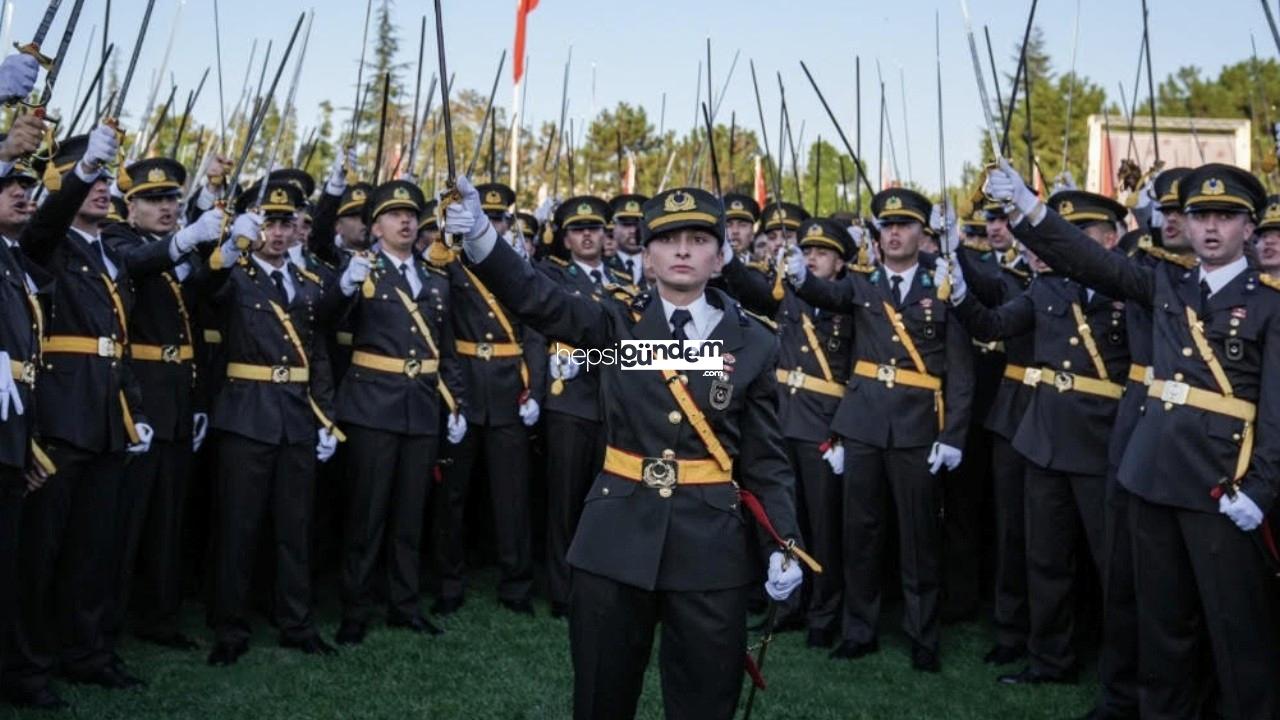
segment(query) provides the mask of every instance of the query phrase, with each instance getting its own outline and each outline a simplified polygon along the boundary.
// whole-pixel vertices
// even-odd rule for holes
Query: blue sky
[[[804,119],[806,144],[819,135],[834,141],[836,135],[798,65],[806,61],[853,141],[855,55],[862,57],[864,159],[874,177],[878,102],[876,60],[882,67],[900,168],[907,175],[902,82],[905,77],[912,177],[917,183],[936,188],[939,174],[933,15],[940,12],[948,176],[954,183],[963,161],[976,161],[981,119],[958,0],[792,0],[788,2],[692,0],[544,0],[529,18],[528,117],[539,122],[557,117],[561,79],[567,49],[573,45],[570,116],[580,120],[591,115],[594,66],[594,108],[607,108],[622,100],[646,106],[656,127],[664,91],[667,127],[687,128],[693,123],[697,68],[712,37],[714,83],[718,93],[736,49],[742,52],[721,111],[725,122],[734,110],[740,123],[754,129],[758,124],[747,61],[756,61],[771,135],[775,136],[778,103],[776,71],[782,71],[795,133]],[[299,0],[220,0],[225,96],[229,111],[238,91],[253,40],[274,38],[279,53],[298,14],[314,7],[317,15],[296,104],[303,125],[313,122],[319,102],[327,97],[340,107],[350,105],[364,18],[364,0],[310,3]],[[1210,5],[1190,0],[1148,0],[1156,81],[1180,66],[1194,64],[1213,74],[1223,65],[1249,57],[1249,31],[1255,32],[1260,58],[1277,56],[1257,0],[1217,0]],[[445,0],[446,48],[459,86],[487,91],[501,50],[512,44],[516,0]],[[1132,84],[1141,32],[1141,0],[1082,0],[1077,69],[1114,94],[1118,83]],[[185,0],[169,66],[179,84],[179,101],[215,61],[212,0]],[[984,61],[981,25],[989,25],[1000,69],[1011,74],[1030,0],[969,0]],[[154,69],[160,64],[181,0],[158,0],[128,102],[134,116],[143,109]],[[1076,0],[1041,0],[1037,17],[1058,70],[1068,70]],[[392,12],[400,31],[402,62],[416,62],[419,19],[426,12],[429,24],[424,86],[435,66],[431,3],[427,0],[394,0]],[[93,25],[101,35],[105,0],[87,0],[54,103],[74,92]],[[110,31],[124,70],[145,5],[144,0],[114,0]],[[14,41],[28,40],[45,8],[46,0],[14,0],[14,21],[0,32]],[[218,120],[216,76],[212,72],[195,112],[205,123]],[[54,48],[73,0],[66,0],[45,47]],[[499,104],[511,104],[509,69],[497,97]]]

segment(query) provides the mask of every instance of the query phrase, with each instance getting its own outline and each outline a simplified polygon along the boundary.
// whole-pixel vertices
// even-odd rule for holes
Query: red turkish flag
[[[518,85],[524,73],[526,34],[526,22],[528,14],[537,8],[539,0],[517,0],[517,9],[514,45],[514,83]]]
[[[755,157],[754,174],[754,187],[753,185],[755,199],[758,205],[762,208],[766,205],[767,192],[760,155]]]

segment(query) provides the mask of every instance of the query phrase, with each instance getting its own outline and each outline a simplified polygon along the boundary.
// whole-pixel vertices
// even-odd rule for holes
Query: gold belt
[[[494,357],[518,357],[523,355],[523,349],[521,345],[514,343],[473,342],[462,340],[455,340],[455,346],[456,352],[461,355],[480,358],[487,361]]]
[[[1152,367],[1136,364],[1131,364],[1128,374],[1129,381],[1149,386],[1151,385],[1154,379]]]
[[[778,382],[786,384],[794,394],[795,390],[802,389],[837,398],[843,397],[845,390],[844,385],[806,374],[798,369],[787,371],[780,368],[775,371]]]
[[[732,482],[732,468],[724,469],[712,458],[700,459],[675,459],[673,452],[665,450],[662,457],[644,457],[610,446],[606,450],[603,468],[605,472],[663,491],[663,496],[669,496],[670,490],[674,485],[712,485]]]
[[[1020,383],[1024,383],[1026,373],[1028,368],[1018,365],[1006,364],[1003,374],[1004,378]]]
[[[194,348],[190,345],[160,345],[129,344],[130,357],[135,360],[171,363],[177,363],[191,361],[194,357]]]
[[[1256,419],[1256,404],[1239,398],[1225,396],[1218,393],[1193,387],[1181,382],[1156,379],[1152,382],[1148,389],[1148,397],[1156,398],[1169,405],[1184,405],[1231,417],[1251,424]]]
[[[1041,384],[1053,386],[1060,392],[1073,391],[1113,399],[1119,399],[1123,392],[1123,387],[1111,382],[1070,373],[1056,372],[1051,369],[1033,368],[1026,368],[1022,382],[1030,386]]]
[[[223,342],[223,338],[221,332],[215,329],[205,329],[202,334],[204,342],[208,344],[219,344]]]
[[[12,379],[27,385],[34,385],[36,377],[36,367],[35,363],[12,360],[9,361]]]
[[[344,331],[339,331],[335,333],[335,338],[336,344],[340,346],[349,347],[353,345],[354,338],[352,332]]]
[[[305,383],[309,381],[309,371],[308,367],[252,365],[232,362],[227,365],[227,378],[262,382],[281,383]]]
[[[421,374],[432,374],[438,371],[439,359],[396,358],[363,351],[355,351],[352,356],[352,364],[364,368],[387,373],[402,374],[411,379]]]
[[[50,336],[42,344],[43,352],[50,353],[77,354],[119,359],[123,356],[124,344],[108,337],[66,336]]]
[[[877,364],[863,360],[857,360],[854,369],[855,374],[882,382],[888,387],[892,387],[897,384],[936,391],[940,391],[942,387],[941,379],[927,374],[891,365]]]

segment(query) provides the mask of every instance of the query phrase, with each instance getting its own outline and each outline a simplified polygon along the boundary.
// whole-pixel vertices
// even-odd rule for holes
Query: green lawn
[[[207,645],[197,653],[181,653],[130,641],[121,650],[133,670],[150,682],[146,690],[118,692],[58,685],[81,718],[200,718],[567,718],[571,712],[571,677],[566,622],[551,620],[543,603],[535,620],[511,615],[496,604],[493,574],[480,574],[462,611],[444,621],[446,635],[426,639],[380,628],[372,631],[363,646],[320,660],[276,647],[274,631],[259,620],[250,652],[230,669],[210,669],[204,661],[210,634],[201,624],[200,608],[188,609],[189,630]],[[1000,671],[980,663],[990,637],[983,623],[944,627],[941,675],[913,673],[906,641],[897,630],[896,608],[890,607],[878,654],[858,661],[833,661],[823,652],[805,649],[803,633],[781,634],[769,651],[765,669],[770,688],[756,699],[755,718],[1071,718],[1089,710],[1095,685],[1090,667],[1078,687],[1007,688],[993,682]],[[661,718],[661,701],[656,664],[650,667],[639,717]],[[320,614],[321,631],[330,639],[336,628],[337,608],[326,605]],[[18,717],[45,718],[45,714],[14,714]]]

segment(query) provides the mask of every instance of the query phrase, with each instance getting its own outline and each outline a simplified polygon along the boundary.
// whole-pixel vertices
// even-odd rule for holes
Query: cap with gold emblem
[[[376,187],[370,195],[365,205],[365,222],[369,223],[375,220],[383,213],[397,209],[407,209],[416,214],[420,213],[425,203],[425,198],[421,190],[412,182],[401,180],[392,180]]]
[[[1182,167],[1166,168],[1157,175],[1153,182],[1153,189],[1160,210],[1165,211],[1173,210],[1180,211],[1181,207],[1179,200],[1179,190],[1182,179],[1191,172],[1190,168]]]
[[[83,156],[88,146],[88,135],[76,135],[57,144],[57,149],[52,159],[53,170],[60,176],[70,171]],[[31,159],[31,167],[37,175],[44,176],[50,160],[41,157]]]
[[[433,199],[427,200],[423,207],[418,227],[420,232],[426,230],[438,230],[438,225],[436,215],[437,200]]]
[[[739,193],[729,193],[724,196],[725,218],[743,220],[754,224],[760,217],[760,206],[751,196]]]
[[[515,228],[519,234],[527,238],[537,238],[540,228],[540,224],[535,216],[529,212],[521,211],[516,213],[515,218]]]
[[[974,210],[961,224],[961,232],[972,236],[987,237],[987,214],[984,209],[980,208]]]
[[[827,218],[812,218],[802,223],[797,232],[799,246],[803,249],[811,247],[829,249],[838,253],[842,259],[848,260],[852,258],[856,250],[853,240],[846,229],[837,221]]]
[[[1246,212],[1252,215],[1262,212],[1266,205],[1266,192],[1259,180],[1246,170],[1233,166],[1215,163],[1201,166],[1195,169],[1179,182],[1179,196],[1184,212],[1189,213],[1204,211]]]
[[[932,211],[932,204],[930,200],[918,192],[905,188],[898,187],[884,190],[873,196],[871,203],[872,214],[883,224],[918,222],[927,228]]]
[[[481,201],[481,206],[487,216],[491,218],[500,218],[506,214],[516,198],[513,190],[505,184],[499,183],[486,183],[475,187]]]
[[[1122,223],[1129,210],[1122,204],[1111,198],[1098,194],[1080,190],[1063,190],[1052,195],[1048,201],[1048,206],[1069,222],[1081,227],[1100,222],[1105,223]]]
[[[161,198],[178,196],[186,179],[186,169],[174,159],[156,157],[137,161],[128,166],[125,171],[129,179],[129,188],[124,195],[126,202],[136,197],[147,198]]]
[[[273,182],[278,181],[285,181],[295,185],[301,192],[304,199],[311,197],[316,189],[316,181],[308,173],[303,170],[295,168],[287,168],[272,171],[269,176],[269,180]]]
[[[612,220],[615,223],[633,224],[641,221],[643,217],[642,206],[649,198],[643,195],[635,194],[623,194],[614,197],[609,204]]]
[[[259,210],[269,219],[284,217],[292,218],[304,202],[300,189],[287,181],[268,182]],[[253,203],[257,203],[261,188],[261,180],[237,197],[234,207],[237,213],[247,212]]]
[[[20,162],[12,164],[7,170],[0,174],[0,188],[7,186],[10,182],[15,182],[25,188],[30,188],[37,184],[40,179],[31,168]],[[0,142],[3,142],[3,134],[0,134]]]
[[[1267,204],[1257,227],[1257,232],[1261,232],[1265,230],[1280,230],[1280,195],[1272,195],[1267,198]]]
[[[646,245],[655,237],[682,229],[698,229],[713,233],[723,243],[721,201],[717,196],[698,188],[676,188],[659,194],[642,205],[644,216],[641,226],[641,243]]]
[[[797,229],[801,223],[809,219],[811,215],[800,206],[793,203],[784,202],[780,203],[767,203],[760,212],[760,219],[763,233],[780,227],[793,230]]]
[[[359,182],[348,187],[339,200],[339,205],[336,216],[340,217],[363,214],[364,206],[373,190],[372,184]]]
[[[609,215],[609,206],[603,199],[593,196],[575,196],[565,200],[557,207],[554,216],[554,221],[557,228],[562,229],[592,227],[603,227],[607,222]]]

